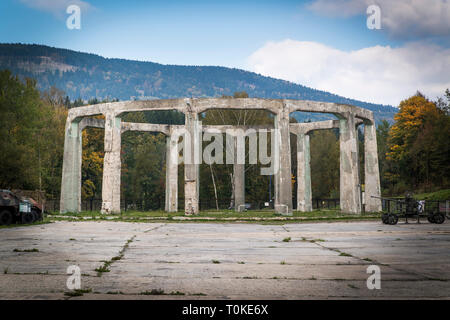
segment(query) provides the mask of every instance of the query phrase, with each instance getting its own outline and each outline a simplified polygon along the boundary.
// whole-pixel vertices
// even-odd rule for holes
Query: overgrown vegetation
[[[91,287],[86,289],[76,289],[72,291],[65,292],[64,295],[69,297],[73,297],[82,296],[86,293],[91,293],[92,291]]]
[[[450,101],[450,92],[447,88],[444,98],[434,102],[429,100],[419,92],[415,95],[401,102],[398,113],[394,116],[395,123],[389,127],[388,123],[383,123],[378,128],[379,152],[381,171],[382,185],[386,194],[401,194],[407,190],[428,191],[433,191],[450,187],[450,117],[449,113]]]

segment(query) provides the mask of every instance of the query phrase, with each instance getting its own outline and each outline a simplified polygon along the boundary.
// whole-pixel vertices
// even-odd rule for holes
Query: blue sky
[[[344,20],[337,18],[324,17],[304,8],[309,1],[127,1],[92,0],[88,2],[93,6],[81,14],[81,30],[70,30],[66,28],[65,20],[69,15],[60,9],[60,16],[48,10],[36,9],[19,0],[3,0],[0,5],[0,42],[13,42],[36,43],[99,54],[103,56],[154,61],[171,64],[219,65],[237,67],[244,67],[246,57],[270,40],[275,41],[287,38],[309,41],[316,41],[344,50],[353,50],[377,44],[386,44],[397,45],[398,41],[389,40],[385,33],[367,30],[365,16],[359,16]]]
[[[362,67],[359,55],[351,56],[352,52],[364,54],[366,48],[386,48],[375,54],[385,56],[389,48],[398,56],[401,49],[413,45],[435,45],[440,60],[445,60],[450,41],[445,21],[432,30],[419,29],[410,34],[405,34],[406,27],[398,26],[390,13],[398,10],[385,0],[380,0],[386,24],[379,30],[369,30],[366,26],[367,15],[364,10],[368,0],[337,0],[337,5],[329,0],[283,1],[262,0],[256,1],[181,1],[43,0],[1,0],[0,5],[0,43],[34,43],[98,54],[107,57],[133,59],[170,64],[197,65],[216,65],[240,68],[304,84],[354,98],[376,102],[396,103],[399,98],[389,92],[389,99],[379,99],[368,92],[359,94],[349,88],[342,88],[341,82],[352,84],[360,81],[365,68],[364,64],[371,64],[365,56]],[[335,82],[327,82],[312,76],[299,76],[299,74],[312,74],[313,70],[306,70],[309,64],[320,65],[332,63]],[[81,8],[81,30],[67,30],[65,8],[70,4],[78,4]],[[346,74],[357,74],[356,79],[338,79],[343,70],[334,70],[334,64],[342,63],[340,56],[345,62],[351,64]],[[434,95],[449,83],[448,79],[442,79],[439,84],[427,82],[421,89]],[[373,78],[361,91],[365,91],[383,81]],[[303,57],[315,58],[305,66]],[[447,6],[447,0],[429,0],[433,2],[442,2]],[[420,86],[422,82],[415,82],[410,86]],[[385,72],[389,73],[389,60]],[[313,74],[325,73],[324,69]],[[412,74],[408,68],[404,74]],[[273,61],[278,61],[279,65],[273,65]],[[314,54],[319,49],[322,54]],[[416,7],[418,12],[424,8]],[[406,2],[414,0],[398,0]]]

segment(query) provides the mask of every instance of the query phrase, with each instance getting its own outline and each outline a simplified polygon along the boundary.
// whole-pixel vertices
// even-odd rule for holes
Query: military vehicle
[[[18,196],[14,193],[8,190],[0,190],[0,225],[8,225],[14,223],[18,223],[29,224],[38,221],[42,220],[42,209],[38,203],[31,198],[21,197]]]
[[[399,218],[405,218],[405,223],[408,223],[408,218],[413,218],[417,219],[417,223],[420,223],[420,217],[427,218],[428,222],[438,224],[442,224],[445,220],[448,208],[441,206],[442,202],[439,201],[423,200],[418,201],[413,198],[411,193],[407,193],[404,199],[385,198],[381,197],[375,197],[383,200],[383,204],[384,212],[381,217],[383,223],[385,224],[394,225],[398,223]]]

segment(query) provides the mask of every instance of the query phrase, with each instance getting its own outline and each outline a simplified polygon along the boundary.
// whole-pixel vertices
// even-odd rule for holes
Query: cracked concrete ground
[[[36,226],[0,229],[0,299],[273,299],[380,298],[395,299],[440,298],[449,299],[450,293],[450,224],[436,225],[427,223],[389,226],[376,222],[345,222],[288,224],[283,225],[196,223],[139,223],[94,221],[88,222],[58,222]],[[70,264],[80,266],[82,288],[92,291],[77,297],[66,296],[67,268]],[[381,290],[367,290],[367,266],[375,264],[381,267]],[[165,295],[143,294],[154,289],[162,289]],[[105,265],[109,271],[100,273],[94,270]],[[31,249],[39,250],[34,252],[20,252]]]

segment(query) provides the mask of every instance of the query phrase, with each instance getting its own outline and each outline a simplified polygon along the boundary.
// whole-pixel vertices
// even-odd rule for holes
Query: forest
[[[104,100],[92,99],[86,102],[80,99],[72,100],[62,91],[54,87],[40,91],[35,80],[28,78],[23,80],[4,69],[0,74],[0,136],[2,140],[0,147],[0,189],[42,190],[48,199],[58,199],[60,190],[64,139],[64,130],[68,109],[84,105],[117,100]],[[432,101],[419,92],[410,97],[406,97],[399,105],[393,124],[382,120],[377,127],[377,136],[382,193],[389,196],[402,195],[405,191],[428,192],[449,188],[450,166],[450,92],[448,88],[438,100]],[[122,199],[141,209],[153,210],[164,209],[166,140],[163,134],[128,132],[122,136]],[[336,130],[315,131],[311,136],[311,169],[313,198],[330,199],[339,197],[339,136]],[[83,131],[82,178],[82,200],[100,199],[103,161],[103,129],[89,128]],[[231,165],[212,165],[202,164],[200,168],[200,201],[203,208],[228,208],[232,203],[232,178],[233,170]],[[203,124],[270,124],[273,120],[270,114],[264,111],[211,110],[201,115]],[[253,203],[268,201],[273,197],[273,182],[271,176],[261,176],[258,165],[246,165],[245,171],[246,189],[246,202]],[[123,114],[122,121],[174,124],[184,124],[184,115],[177,112],[162,111]],[[292,180],[294,188],[296,181],[296,138],[291,134]],[[179,197],[183,200],[183,165],[179,170]],[[360,127],[360,160],[363,165],[363,131]],[[235,92],[229,99],[248,96],[246,92]],[[361,164],[361,181],[364,181],[364,170]],[[292,117],[291,122],[299,121]]]

